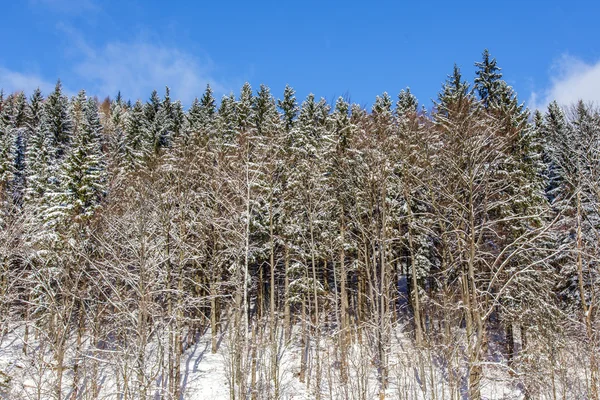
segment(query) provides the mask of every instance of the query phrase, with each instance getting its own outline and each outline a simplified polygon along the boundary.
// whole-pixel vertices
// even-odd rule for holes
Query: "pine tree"
[[[22,92],[18,92],[7,97],[0,113],[0,193],[0,197],[9,203],[13,202],[20,205],[24,188],[25,150],[27,137],[27,101],[25,96]]]
[[[279,119],[279,115],[276,108],[275,101],[268,87],[262,84],[254,100],[253,108],[254,112],[254,125],[256,128],[258,135],[271,135],[276,132]]]
[[[144,160],[152,154],[154,142],[152,140],[144,107],[139,99],[128,114],[125,123],[123,146],[123,160],[125,170],[132,171],[143,165]]]
[[[311,312],[314,329],[311,334],[306,328],[308,322],[303,322],[303,343],[309,348],[310,341],[314,339],[317,369],[320,364],[319,354],[320,340],[319,334],[321,322],[322,302],[321,298],[325,292],[327,284],[324,279],[324,266],[321,261],[329,227],[327,222],[331,204],[327,191],[325,154],[328,141],[329,107],[323,99],[316,103],[314,95],[310,94],[302,104],[299,116],[295,126],[294,141],[289,151],[289,167],[286,182],[290,197],[286,199],[287,216],[284,231],[285,236],[291,239],[289,256],[292,261],[288,270],[289,283],[288,290],[288,299],[293,304],[301,304],[304,311]],[[303,381],[307,366],[306,353],[301,362],[300,377]],[[315,385],[320,386],[319,380]]]
[[[355,277],[359,275],[353,266],[351,260],[355,257],[357,246],[351,227],[351,211],[354,207],[355,195],[353,184],[356,168],[354,155],[351,149],[354,127],[350,119],[350,105],[340,96],[336,102],[331,118],[333,122],[332,127],[332,143],[326,156],[327,162],[327,185],[328,195],[332,199],[331,212],[331,218],[334,224],[331,229],[336,233],[333,237],[332,249],[338,253],[333,265],[336,287],[335,309],[340,326],[338,341],[340,360],[340,371],[341,377],[344,382],[348,379],[348,359],[347,354],[351,335],[349,331],[350,326],[349,293],[349,276]],[[339,306],[337,296],[339,290]]]
[[[170,89],[166,87],[164,100],[159,100],[156,91],[153,91],[150,102],[145,105],[146,117],[149,129],[149,142],[151,143],[154,154],[158,154],[162,148],[169,146],[173,138],[174,123],[173,114],[173,105],[170,98]]]
[[[171,117],[171,126],[172,130],[171,139],[171,144],[179,138],[183,133],[185,129],[186,117],[181,101],[178,100],[172,103]]]
[[[449,75],[442,88],[442,90],[438,96],[438,99],[435,103],[436,110],[438,115],[448,115],[452,109],[462,109],[462,107],[466,105],[470,106],[472,102],[468,100],[469,86],[467,82],[463,81],[459,67],[455,63],[452,75]]]
[[[25,201],[31,203],[38,203],[43,199],[51,179],[51,163],[53,158],[54,152],[52,148],[52,140],[51,133],[45,129],[46,125],[46,110],[41,92],[38,88],[31,97],[29,108],[29,139],[26,154],[26,177],[27,187],[25,193]]]
[[[238,120],[236,103],[234,95],[230,94],[229,96],[222,96],[221,103],[218,112],[216,123],[217,129],[217,139],[225,143],[234,143],[239,132],[237,128],[238,126]]]
[[[200,101],[200,105],[204,114],[205,122],[207,123],[211,121],[214,116],[216,112],[216,102],[213,93],[212,89],[208,83],[206,89]]]
[[[156,90],[153,90],[150,97],[149,101],[144,105],[144,113],[149,124],[153,122],[161,106],[161,100]]]
[[[50,214],[55,204],[55,194],[59,191],[57,175],[56,149],[53,145],[55,139],[53,133],[47,128],[49,124],[46,112],[48,108],[43,101],[41,93],[38,89],[31,99],[29,110],[30,115],[29,138],[26,154],[26,187],[24,197],[24,210],[30,217],[26,222],[27,233],[25,239],[38,250],[46,251],[48,245],[56,238]]]
[[[254,103],[251,85],[247,81],[243,86],[240,93],[239,99],[236,104],[236,110],[238,125],[240,132],[244,132],[248,131],[253,128],[252,124],[254,120],[254,113],[253,103]]]
[[[287,84],[284,91],[283,99],[278,101],[278,106],[282,112],[282,119],[283,117],[285,131],[289,133],[292,129],[299,110],[296,99],[294,89]]]
[[[32,95],[28,107],[28,118],[30,133],[33,132],[33,128],[40,125],[42,121],[42,117],[45,115],[44,110],[44,99],[40,89],[38,87]]]
[[[501,87],[503,81],[501,80],[502,75],[495,59],[490,57],[488,49],[485,49],[482,56],[482,61],[474,64],[479,69],[475,72],[477,76],[474,81],[474,88],[477,92],[481,101],[486,109],[497,103],[501,102],[500,96],[503,91]]]
[[[417,111],[418,103],[416,98],[410,91],[410,87],[405,90],[401,90],[398,96],[398,100],[396,104],[396,114],[400,119],[404,116],[409,113],[416,113]]]
[[[24,195],[25,185],[25,174],[26,162],[25,158],[28,136],[28,105],[26,95],[22,92],[15,94],[15,103],[13,111],[12,124],[14,131],[15,148],[14,163],[15,175],[13,185],[13,196],[16,203],[20,204]]]
[[[435,194],[435,201],[439,214],[440,231],[445,232],[451,225],[453,233],[445,236],[444,252],[447,264],[448,258],[461,261],[453,265],[456,270],[446,272],[451,276],[460,276],[461,301],[466,305],[464,312],[467,338],[467,372],[468,398],[481,399],[481,381],[483,372],[481,361],[485,353],[485,336],[487,320],[482,313],[485,297],[479,288],[488,278],[480,267],[484,263],[492,263],[493,252],[487,252],[479,245],[488,221],[492,204],[484,199],[502,187],[502,182],[496,173],[503,160],[504,140],[496,133],[492,118],[486,118],[474,96],[468,92],[468,84],[463,81],[459,69],[455,65],[453,73],[445,83],[439,96],[434,117],[435,128],[443,145],[436,158],[436,186],[440,188]]]
[[[392,109],[391,111],[392,103],[391,98],[387,92],[384,92],[381,96],[377,95],[371,111],[375,117],[380,117],[387,118],[391,117]]]
[[[190,108],[186,117],[187,121],[187,134],[196,141],[202,141],[212,136],[216,135],[214,131],[217,117],[216,102],[213,96],[213,92],[208,84],[201,100],[195,99]]]
[[[144,111],[147,128],[147,136],[146,141],[151,152],[147,154],[156,154],[162,146],[163,135],[166,121],[164,112],[161,112],[163,102],[158,95],[157,91],[153,89],[150,99],[144,106]]]
[[[28,153],[31,142],[34,136],[39,135],[39,132],[42,128],[42,122],[45,118],[44,100],[41,91],[38,87],[33,93],[31,97],[26,110],[27,118],[26,117],[27,130],[25,148],[25,167],[24,176],[27,177],[29,170],[28,166],[30,162],[37,162],[28,157]],[[29,185],[25,177],[25,185]]]
[[[49,95],[44,103],[45,113],[44,125],[43,129],[48,131],[52,140],[52,147],[55,154],[52,156],[57,160],[61,160],[64,156],[71,140],[72,127],[72,123],[69,111],[69,99],[63,94],[61,81],[59,80],[56,85],[54,91]]]
[[[120,92],[119,92],[114,100],[110,103],[109,113],[105,118],[104,129],[104,134],[107,144],[107,170],[114,175],[118,174],[125,166],[124,156],[125,154],[125,133],[129,111],[126,105],[123,101]]]
[[[507,142],[506,154],[507,158],[499,172],[509,184],[500,192],[495,213],[506,222],[500,223],[497,229],[501,234],[501,239],[497,239],[498,246],[503,247],[515,242],[544,226],[547,218],[548,203],[545,194],[545,168],[542,158],[542,146],[539,132],[529,121],[530,114],[523,104],[519,103],[517,97],[512,88],[501,79],[495,60],[490,61],[483,60],[489,66],[481,65],[480,84],[483,88],[480,92],[487,93],[487,97],[481,100],[488,113],[494,116],[499,124],[499,134],[503,136]],[[540,237],[534,242],[528,243],[527,250],[512,256],[506,266],[501,279],[512,283],[498,299],[503,305],[503,314],[498,316],[505,328],[507,360],[511,364],[515,356],[513,324],[519,324],[523,335],[531,324],[531,320],[545,312],[545,306],[531,307],[531,303],[548,304],[551,300],[539,294],[548,293],[548,278],[551,272],[542,265],[535,267],[536,261],[544,257],[552,246],[547,237]]]
[[[104,155],[102,151],[102,128],[99,117],[98,104],[94,99],[86,97],[85,92],[81,91],[73,106],[74,114],[73,121],[75,121],[72,144],[60,167],[60,191],[56,197],[56,208],[53,214],[59,218],[64,217],[73,217],[75,222],[80,223],[90,218],[104,197],[106,184]]]
[[[186,117],[187,123],[188,132],[190,136],[194,136],[198,134],[201,128],[202,124],[202,108],[200,102],[197,97],[193,101],[189,109]]]
[[[12,200],[12,188],[15,177],[16,171],[15,165],[16,151],[15,141],[16,137],[12,119],[12,106],[11,108],[12,99],[10,98],[5,102],[0,115],[0,210],[5,211]]]

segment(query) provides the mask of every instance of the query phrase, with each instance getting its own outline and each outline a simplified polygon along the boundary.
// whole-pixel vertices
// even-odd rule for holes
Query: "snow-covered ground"
[[[381,399],[379,376],[375,354],[369,349],[367,337],[363,337],[363,343],[355,342],[348,349],[348,381],[342,382],[333,335],[325,335],[320,339],[319,364],[318,370],[314,348],[307,360],[308,369],[305,381],[299,382],[302,348],[299,332],[294,332],[291,341],[278,347],[278,380],[280,388],[280,399],[317,399],[316,387],[320,386],[320,399]],[[410,339],[399,328],[394,332],[389,352],[388,386],[385,391],[385,399],[467,399],[466,391],[464,362],[457,367],[448,364],[441,355],[445,349],[435,348],[417,353]],[[24,329],[20,327],[3,336],[0,345],[0,371],[4,372],[5,388],[2,396],[7,399],[53,399],[56,374],[52,352],[39,346],[42,341],[31,341],[27,355],[23,354],[23,341]],[[226,333],[219,336],[219,350],[214,355],[211,351],[211,336],[208,330],[185,351],[181,363],[181,399],[199,400],[204,399],[230,399],[229,365],[231,365],[230,339]],[[88,351],[80,362],[81,389],[77,399],[92,399],[88,375],[97,365],[99,380],[97,399],[122,399],[123,385],[118,383],[115,377],[123,358],[118,352],[105,351],[101,355]],[[518,375],[512,374],[500,357],[494,358],[495,349],[490,349],[490,357],[484,365],[484,379],[481,384],[483,399],[515,400],[524,398]],[[272,343],[264,340],[257,344],[256,385],[256,400],[273,398],[273,387],[269,378]],[[72,393],[73,368],[65,369],[63,381],[63,398],[70,400]],[[155,377],[149,399],[162,399],[160,377]],[[150,346],[148,368],[152,370],[152,359],[157,359],[156,346]],[[74,346],[69,345],[66,366],[73,366]],[[132,364],[129,373],[134,374]]]

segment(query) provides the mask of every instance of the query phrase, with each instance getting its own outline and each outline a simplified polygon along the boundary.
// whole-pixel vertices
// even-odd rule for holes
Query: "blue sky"
[[[245,80],[256,87],[265,82],[278,97],[287,83],[294,87],[300,100],[311,92],[330,100],[347,94],[352,101],[369,106],[377,94],[387,91],[394,97],[407,85],[428,108],[455,62],[460,66],[465,77],[472,82],[474,71],[473,63],[479,60],[483,49],[487,47],[503,69],[504,77],[530,106],[543,106],[553,97],[566,104],[580,97],[600,103],[600,49],[597,17],[600,13],[600,3],[592,1],[419,2],[415,1],[319,1],[227,2],[205,1],[21,0],[3,8],[3,22],[0,26],[0,85],[5,91],[24,90],[29,93],[39,85],[46,94],[60,76],[68,92],[74,93],[82,88],[99,97],[114,96],[119,88],[127,99],[148,98],[153,87],[162,93],[165,85],[171,86],[172,96],[189,105],[194,96],[200,96],[208,81],[219,95],[237,92]]]

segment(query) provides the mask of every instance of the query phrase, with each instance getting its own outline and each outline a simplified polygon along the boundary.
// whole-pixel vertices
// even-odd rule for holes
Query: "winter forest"
[[[289,85],[279,99],[263,84],[257,90],[246,83],[238,94],[216,100],[209,85],[187,109],[168,92],[152,92],[148,100],[97,99],[82,91],[69,99],[59,81],[52,93],[3,93],[0,97],[0,398],[21,400],[184,399],[588,399],[600,399],[600,111],[591,104],[550,104],[546,110],[530,112],[503,78],[495,59],[485,50],[470,84],[455,65],[430,109],[419,104],[408,88],[394,98],[383,92],[368,110],[341,97],[333,105],[312,95],[299,100]]]

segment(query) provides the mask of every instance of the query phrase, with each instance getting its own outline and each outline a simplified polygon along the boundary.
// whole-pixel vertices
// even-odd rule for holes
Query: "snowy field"
[[[440,357],[441,349],[417,353],[410,341],[397,329],[393,334],[389,357],[388,386],[383,394],[380,390],[378,371],[373,353],[364,345],[352,344],[348,352],[348,379],[345,384],[340,379],[339,366],[331,337],[323,337],[320,342],[320,365],[316,365],[314,343],[307,360],[308,371],[303,383],[299,378],[303,348],[296,331],[288,344],[279,346],[278,355],[278,379],[281,399],[465,399],[464,369],[452,367]],[[23,329],[17,329],[2,339],[0,350],[0,368],[5,374],[4,399],[53,399],[57,372],[53,369],[54,358],[48,349],[44,350],[32,340],[26,356],[23,352]],[[231,399],[229,366],[232,359],[227,335],[219,335],[219,350],[214,355],[211,351],[211,336],[209,330],[185,351],[181,363],[181,399],[199,400],[204,399]],[[131,397],[122,394],[128,389],[116,377],[126,375],[123,370],[129,368],[129,373],[134,375],[135,363],[127,364],[125,356],[115,351],[93,352],[89,350],[79,361],[81,379],[78,394],[74,398],[72,383],[74,372],[72,368],[65,370],[63,378],[63,399],[122,399],[141,398],[130,389]],[[499,360],[484,364],[485,378],[482,384],[483,399],[524,399],[518,377],[511,376],[505,365]],[[250,391],[247,398],[266,399],[273,398],[273,387],[269,380],[271,345],[258,343],[256,355],[255,392]],[[148,346],[146,365],[149,376],[160,365],[159,346],[154,343]],[[156,375],[148,391],[148,399],[167,399],[161,387],[161,375]],[[95,372],[99,378],[96,390],[90,379]],[[73,364],[73,346],[70,346],[68,366]],[[457,377],[458,382],[452,391],[452,379]],[[320,386],[319,397],[315,390]]]

